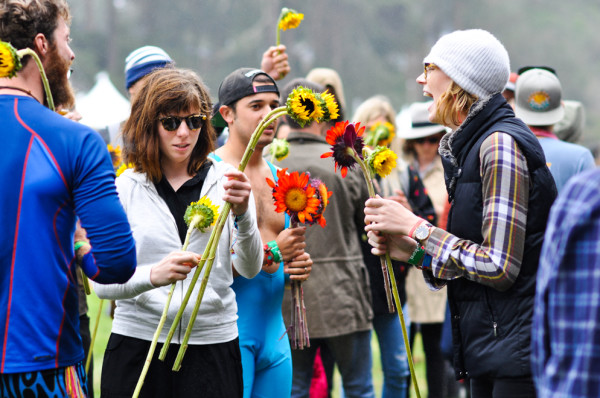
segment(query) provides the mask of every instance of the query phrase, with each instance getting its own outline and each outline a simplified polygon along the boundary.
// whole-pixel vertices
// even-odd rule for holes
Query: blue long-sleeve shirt
[[[0,95],[0,133],[3,150],[0,156],[0,186],[3,192],[0,198],[0,347],[0,373],[19,373],[73,365],[84,358],[79,331],[77,288],[73,239],[77,216],[86,230],[93,250],[83,258],[83,271],[93,280],[100,283],[126,282],[135,271],[135,245],[128,222],[115,190],[114,173],[109,155],[100,136],[90,128],[71,121],[49,110],[30,97],[10,95]]]

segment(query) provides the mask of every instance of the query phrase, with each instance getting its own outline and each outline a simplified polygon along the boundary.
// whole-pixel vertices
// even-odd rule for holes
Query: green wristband
[[[267,244],[273,256],[273,262],[275,263],[279,263],[283,260],[281,252],[275,240],[268,242]]]
[[[413,252],[407,262],[412,265],[418,266],[423,258],[425,254],[425,251],[423,247],[424,246],[418,245],[416,249]]]
[[[74,251],[77,252],[82,246],[87,245],[88,245],[88,243],[84,241],[78,241],[74,243]]]

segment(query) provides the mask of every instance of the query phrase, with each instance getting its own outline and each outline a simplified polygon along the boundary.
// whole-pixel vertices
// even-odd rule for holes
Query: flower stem
[[[386,285],[386,293],[388,300],[388,306],[390,309],[390,313],[393,312],[393,304],[390,304],[390,298],[388,294],[389,284],[391,280],[393,298],[397,309],[398,315],[401,325],[411,376],[417,398],[420,398],[420,394],[415,373],[405,322],[397,288],[394,272],[391,263],[391,259],[388,252],[386,253],[384,261],[384,256],[381,256],[382,267],[387,268],[388,272],[384,272],[384,285]],[[352,156],[357,162],[363,172],[369,191],[371,197],[375,197],[375,191],[372,182],[372,178],[369,170],[354,150],[353,150]]]
[[[420,393],[417,381],[409,342],[404,318],[402,309],[397,288],[394,272],[391,266],[391,260],[389,254],[390,253],[386,253],[386,261],[388,265],[393,292],[394,299],[398,310],[398,315],[401,325],[404,342],[411,375],[412,383],[414,387],[417,398],[420,398]]]
[[[388,268],[391,268],[391,261],[388,265],[387,259],[380,255],[380,261],[382,270],[384,286],[388,308],[389,314],[394,312],[393,294],[390,285],[390,277],[389,273]],[[351,155],[355,159],[362,171],[367,185],[370,197],[373,198],[376,196],[375,191],[372,180],[373,178],[369,170],[366,166],[364,162],[353,149]]]
[[[88,352],[88,355],[85,366],[85,371],[87,375],[91,361],[93,348],[97,334],[99,324],[103,306],[104,300],[101,299],[99,302],[99,306],[98,311],[96,317],[94,329],[92,333],[91,340]]]
[[[86,295],[90,295],[91,293],[91,291],[88,278],[87,277],[83,272],[80,266],[77,269],[80,276],[82,280],[82,284],[84,288],[84,291]]]
[[[176,285],[175,281],[171,285],[163,311],[158,325],[153,337],[142,371],[135,388],[133,398],[137,398],[139,396],[142,387],[157,345],[159,337],[166,321],[169,307]],[[199,221],[199,217],[194,217],[188,227],[185,240],[181,251],[186,251],[189,244],[189,240],[192,232]]]
[[[48,108],[53,111],[55,110],[53,99],[48,80],[44,70],[44,68],[38,55],[33,50],[29,48],[25,48],[17,51],[18,57],[22,58],[27,55],[31,55],[35,62],[38,67],[41,77],[43,85],[45,90],[47,103],[48,103]]]
[[[206,269],[201,283],[197,301],[196,302],[186,329],[183,341],[180,347],[172,370],[176,372],[180,370],[184,354],[187,349],[188,343],[192,330],[203,296],[205,292],[212,267],[215,258],[215,254],[218,244],[211,244],[206,265]],[[216,232],[216,236],[220,236],[224,225],[224,222],[218,224],[215,228]]]
[[[209,251],[216,236],[215,232],[216,228],[214,228],[210,235],[209,240],[199,263],[194,273],[183,300],[169,331],[160,353],[159,354],[159,360],[164,361],[168,351],[170,343],[184,312],[186,306],[190,298],[198,278],[206,262]],[[227,219],[230,206],[230,203],[225,203],[223,210],[219,216],[217,223],[217,225]]]
[[[280,25],[282,18],[284,14],[284,9],[286,8],[283,8],[280,13],[279,17],[277,21],[276,28],[276,44],[274,45],[279,46],[280,44],[280,31],[281,33]]]

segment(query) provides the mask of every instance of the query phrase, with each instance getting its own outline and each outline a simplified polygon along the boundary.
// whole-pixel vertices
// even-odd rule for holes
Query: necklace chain
[[[0,86],[0,89],[10,89],[20,91],[28,95],[34,99],[39,102],[31,92],[31,91],[19,87],[13,86]]]

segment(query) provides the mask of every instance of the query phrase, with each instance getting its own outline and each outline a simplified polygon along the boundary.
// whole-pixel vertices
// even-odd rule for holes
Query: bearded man
[[[86,377],[83,365],[84,352],[79,334],[79,323],[75,258],[80,256],[83,272],[97,283],[122,283],[128,280],[135,270],[135,245],[128,222],[117,196],[111,159],[101,138],[95,131],[61,116],[45,107],[48,102],[37,65],[29,55],[22,59],[23,68],[12,78],[0,78],[0,132],[5,150],[0,160],[0,182],[3,192],[0,198],[0,295],[0,396],[22,397],[27,396],[45,397],[52,396],[84,397],[86,393]],[[55,103],[70,109],[75,101],[67,76],[75,55],[69,46],[70,11],[65,0],[0,0],[0,40],[11,43],[16,49],[29,48],[36,52],[46,70]],[[87,231],[76,229],[77,218]]]

